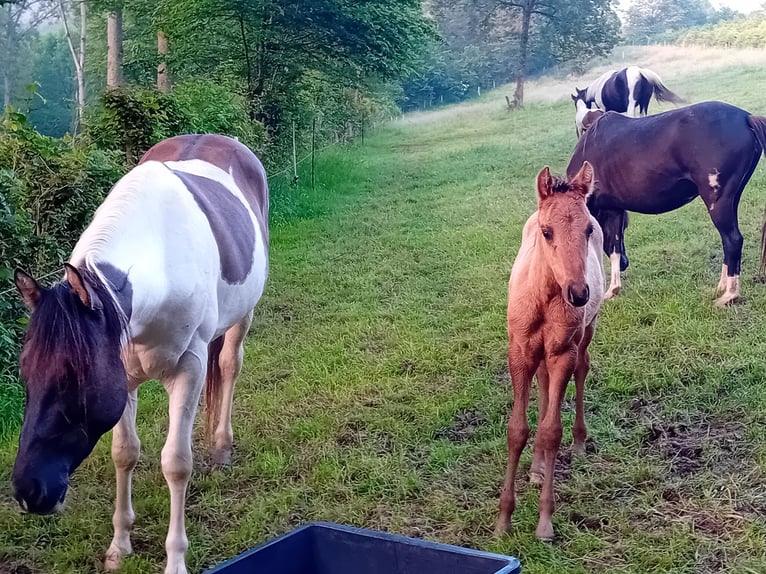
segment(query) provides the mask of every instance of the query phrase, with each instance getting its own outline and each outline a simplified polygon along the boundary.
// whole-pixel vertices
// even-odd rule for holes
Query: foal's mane
[[[51,375],[64,364],[74,375],[80,387],[97,351],[103,347],[120,344],[122,334],[127,330],[128,324],[127,318],[99,276],[88,269],[78,268],[83,280],[93,291],[100,304],[98,310],[87,308],[72,290],[69,282],[65,280],[48,289],[43,289],[30,319],[25,339],[22,364],[22,375],[26,365],[34,365],[37,375],[35,379],[43,381],[51,380],[46,374]],[[103,317],[105,333],[95,327],[99,312]],[[29,385],[30,377],[24,377]]]

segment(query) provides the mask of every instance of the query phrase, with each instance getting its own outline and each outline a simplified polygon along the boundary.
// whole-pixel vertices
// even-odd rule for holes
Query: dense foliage
[[[624,32],[627,42],[639,44],[650,42],[656,39],[668,39],[672,34],[688,28],[707,24],[712,25],[734,18],[738,13],[726,7],[715,9],[709,0],[640,0],[632,3],[626,12]]]
[[[677,41],[681,43],[708,46],[766,48],[766,13],[762,12],[753,15],[745,20],[744,18],[712,25],[698,27],[683,31],[678,37]]]

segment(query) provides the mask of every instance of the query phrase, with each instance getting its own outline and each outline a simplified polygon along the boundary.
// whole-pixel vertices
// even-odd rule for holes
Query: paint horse
[[[576,133],[578,140],[586,130],[599,118],[605,113],[600,110],[591,110],[585,103],[584,99],[579,95],[572,95],[572,97],[576,111],[575,119]]]
[[[117,182],[76,244],[65,272],[65,279],[47,290],[30,276],[17,269],[14,283],[32,312],[20,361],[28,397],[13,476],[16,498],[24,510],[42,515],[60,510],[66,495],[70,476],[91,451],[100,437],[114,426],[112,449],[117,483],[113,538],[105,557],[105,570],[118,569],[122,557],[131,552],[130,532],[134,519],[131,497],[131,478],[141,447],[136,430],[137,386],[149,379],[160,379],[169,395],[169,428],[160,463],[170,491],[170,521],[166,544],[167,557],[166,574],[186,574],[185,494],[192,469],[192,426],[202,390],[205,385],[209,428],[214,428],[212,459],[217,466],[230,463],[232,446],[231,410],[234,384],[242,364],[244,340],[267,277],[268,235],[268,190],[264,168],[254,154],[239,142],[219,135],[189,135],[170,138],[151,148],[132,171]]]
[[[539,521],[536,531],[538,539],[551,540],[554,534],[552,522],[554,469],[562,436],[561,408],[566,388],[573,374],[576,387],[576,416],[573,431],[575,452],[584,454],[586,434],[583,409],[585,379],[589,370],[588,347],[594,332],[597,315],[602,303],[604,283],[601,255],[603,237],[598,223],[587,209],[586,200],[593,187],[593,167],[585,161],[580,170],[567,181],[552,176],[547,166],[537,176],[538,209],[525,224],[520,248],[511,272],[507,315],[509,344],[509,369],[512,381],[514,401],[507,429],[508,463],[499,504],[500,510],[494,533],[500,535],[508,529],[515,506],[515,477],[520,456],[529,436],[527,415],[532,377],[537,374],[539,418],[530,474],[533,481],[543,483],[539,504]]]
[[[657,101],[680,103],[684,101],[664,85],[659,75],[649,69],[631,66],[618,71],[612,70],[606,72],[582,90],[576,88],[576,98],[582,99],[589,109],[593,103],[602,111],[614,111],[631,117],[647,115],[649,103],[653,95]]]
[[[604,233],[604,251],[611,261],[611,282],[605,297],[610,298],[618,294],[621,288],[621,273],[629,264],[624,242],[628,211],[650,214],[658,214],[678,209],[700,195],[722,240],[724,259],[717,291],[723,294],[715,301],[716,307],[725,305],[739,298],[739,280],[743,239],[738,226],[738,206],[741,195],[766,147],[766,117],[754,116],[739,108],[720,102],[705,102],[642,118],[628,118],[616,113],[607,113],[596,122],[577,143],[566,173],[573,176],[583,161],[590,161],[597,174],[597,184],[588,201],[589,208],[599,221]]]

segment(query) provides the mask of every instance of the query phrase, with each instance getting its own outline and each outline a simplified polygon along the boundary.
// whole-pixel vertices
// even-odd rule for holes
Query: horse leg
[[[221,398],[217,415],[217,426],[215,430],[212,458],[213,464],[217,467],[230,465],[233,440],[233,432],[231,422],[233,395],[236,380],[241,370],[244,354],[244,341],[250,327],[252,319],[252,311],[238,323],[233,326],[225,333],[223,347],[218,358],[222,381]]]
[[[609,256],[611,265],[610,280],[610,285],[604,295],[605,300],[611,299],[620,293],[621,289],[621,270],[627,267],[627,258],[624,253],[624,234],[626,213],[624,211],[608,210],[604,210],[599,213],[599,222],[602,228],[604,239],[604,251]],[[626,263],[624,267],[622,264],[622,260],[624,256]]]
[[[549,377],[546,364],[544,360],[542,360],[537,370],[538,404],[538,424],[543,420],[548,408],[548,395]],[[529,473],[530,483],[540,485],[543,483],[544,467],[544,453],[535,446],[533,449],[533,458]]]
[[[114,536],[105,556],[104,567],[105,571],[112,571],[119,568],[122,557],[132,553],[130,534],[135,516],[132,505],[131,494],[132,474],[139,457],[140,449],[140,442],[136,430],[137,393],[135,389],[129,392],[125,409],[121,418],[113,430],[112,445],[111,451],[115,467],[116,479],[116,488],[115,511],[113,516]]]
[[[508,461],[499,503],[499,514],[495,527],[495,535],[499,536],[510,528],[511,517],[515,509],[515,478],[520,455],[527,442],[529,434],[529,428],[527,418],[527,411],[531,381],[536,365],[529,359],[530,355],[521,345],[510,345],[509,349],[509,368],[512,380],[514,398],[512,410],[507,427]],[[511,354],[510,349],[516,352]]]
[[[585,441],[587,437],[587,430],[584,417],[584,392],[585,382],[590,366],[590,359],[588,348],[593,336],[594,330],[594,323],[592,323],[585,328],[583,338],[578,347],[578,355],[574,375],[576,394],[575,403],[576,401],[575,420],[573,427],[573,452],[576,454],[585,454]]]
[[[552,516],[554,509],[554,490],[553,492],[555,465],[562,437],[561,406],[565,390],[572,375],[576,361],[576,349],[574,348],[557,355],[547,355],[546,360],[550,376],[548,404],[548,410],[544,419],[539,425],[535,446],[539,446],[543,450],[545,461],[544,480],[539,501],[539,520],[535,535],[541,540],[552,540],[554,536],[554,531],[552,523]]]
[[[715,291],[717,295],[718,294],[722,293],[726,290],[728,273],[728,268],[725,262],[722,266],[721,273],[718,284]]]
[[[738,227],[737,208],[741,191],[723,189],[720,193],[716,193],[718,187],[713,187],[712,194],[704,194],[703,199],[707,205],[709,214],[721,237],[724,254],[724,261],[718,287],[724,287],[723,293],[714,303],[718,308],[734,302],[739,298],[739,280],[743,239]]]
[[[201,343],[195,350],[190,349],[185,352],[179,361],[174,375],[163,379],[163,383],[169,395],[169,424],[168,435],[161,454],[161,462],[162,470],[170,491],[170,515],[169,528],[166,540],[167,564],[164,574],[187,574],[185,562],[185,554],[188,548],[188,540],[185,528],[185,495],[193,464],[192,459],[192,428],[204,380],[204,369],[207,359],[207,346]]]

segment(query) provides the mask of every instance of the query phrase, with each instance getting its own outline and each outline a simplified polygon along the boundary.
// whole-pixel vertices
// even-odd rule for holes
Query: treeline
[[[766,13],[761,12],[744,19],[739,19],[710,26],[692,28],[681,33],[676,41],[680,43],[713,47],[766,48]]]

